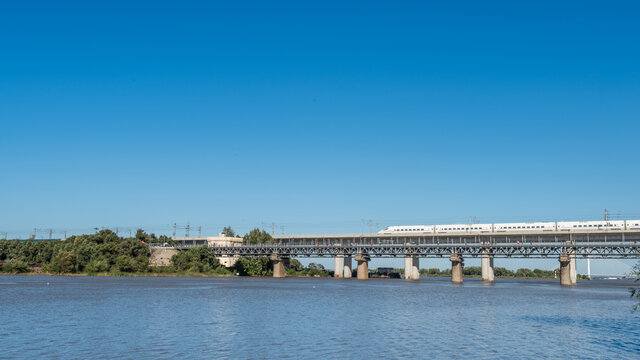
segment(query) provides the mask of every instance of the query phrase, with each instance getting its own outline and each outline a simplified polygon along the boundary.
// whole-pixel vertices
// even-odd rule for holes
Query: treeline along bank
[[[54,274],[105,274],[120,275],[169,274],[225,276],[237,275],[244,276],[270,276],[273,270],[273,263],[266,257],[240,257],[231,268],[223,267],[207,245],[179,252],[171,257],[170,266],[151,266],[149,243],[172,244],[171,238],[163,235],[148,234],[139,228],[134,237],[121,237],[110,230],[102,230],[94,234],[72,236],[63,240],[0,240],[0,271],[4,273],[27,273],[32,272]],[[320,264],[312,263],[305,267],[297,260],[292,258],[287,269],[289,276],[328,276],[332,275]],[[275,242],[267,232],[255,229],[243,236],[243,242],[249,244]],[[228,236],[237,236],[229,226],[222,231]]]

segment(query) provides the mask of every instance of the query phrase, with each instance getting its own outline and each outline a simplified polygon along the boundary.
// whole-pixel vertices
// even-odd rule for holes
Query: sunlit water
[[[287,278],[144,278],[0,276],[0,358],[131,358],[135,359],[214,358],[452,358],[640,358],[640,315],[631,313],[633,302],[628,293],[630,282],[608,281],[580,282],[577,287],[563,288],[555,281],[497,279],[494,285],[484,285],[478,280],[466,279],[463,286],[454,286],[445,278],[406,282],[399,280],[350,280]]]

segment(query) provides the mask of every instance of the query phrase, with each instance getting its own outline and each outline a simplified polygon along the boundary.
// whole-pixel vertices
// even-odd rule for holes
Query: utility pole
[[[52,236],[53,230],[51,229],[49,229],[49,240],[52,240]]]
[[[186,229],[186,236],[184,237],[188,238],[189,236],[190,228],[190,224],[191,223],[187,222]]]
[[[610,217],[607,209],[605,209],[604,212],[604,219],[605,221],[609,221],[610,219]]]
[[[173,227],[173,237],[175,240],[176,235],[177,223],[174,222]]]
[[[129,238],[133,237],[132,236],[132,230],[130,229],[128,230],[129,234]]]
[[[119,230],[119,227],[116,227],[115,232],[118,237]]]
[[[35,241],[37,234],[37,228],[34,228],[33,240],[34,239]]]
[[[64,235],[64,239],[66,240],[67,236],[67,231],[65,230],[63,231]]]

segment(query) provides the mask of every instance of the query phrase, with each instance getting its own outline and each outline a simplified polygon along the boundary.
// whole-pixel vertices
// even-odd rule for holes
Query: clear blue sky
[[[541,220],[600,219],[605,207],[622,217],[639,217],[640,62],[640,4],[635,1],[448,2],[324,1],[246,1],[220,2],[166,1],[2,1],[0,12],[0,231],[26,237],[35,228],[86,232],[95,227],[142,228],[169,235],[172,224],[202,226],[204,234],[215,234],[228,223],[242,233],[264,222],[269,230],[272,222],[289,233],[361,232],[361,218],[379,225],[465,222],[474,215],[482,222]]]

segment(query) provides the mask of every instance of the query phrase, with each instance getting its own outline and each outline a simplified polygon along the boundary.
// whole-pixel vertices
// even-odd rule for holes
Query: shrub
[[[135,260],[130,257],[125,255],[121,255],[116,258],[116,268],[118,271],[125,272],[133,272],[137,269],[137,265],[135,261]]]
[[[4,272],[15,273],[26,273],[30,271],[28,264],[20,260],[13,260],[6,262],[2,267],[2,271]]]
[[[74,271],[75,265],[75,258],[73,253],[69,251],[61,250],[53,257],[51,262],[48,267],[48,271],[56,273],[70,273]]]
[[[96,259],[92,260],[86,265],[85,270],[86,272],[91,273],[106,272],[108,271],[110,266],[109,265],[108,261],[105,259]]]

